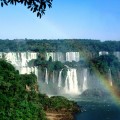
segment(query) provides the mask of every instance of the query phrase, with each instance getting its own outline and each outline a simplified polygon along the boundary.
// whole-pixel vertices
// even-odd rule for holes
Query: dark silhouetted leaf
[[[16,5],[18,3],[22,4],[32,11],[33,13],[36,12],[37,13],[37,17],[40,17],[40,19],[42,15],[45,14],[46,7],[47,7],[51,8],[52,6],[52,1],[54,0],[0,0],[1,6],[2,7],[5,5],[10,5],[8,4]]]
[[[41,14],[38,12],[37,15],[37,17]]]
[[[3,7],[3,2],[1,2],[1,7]]]

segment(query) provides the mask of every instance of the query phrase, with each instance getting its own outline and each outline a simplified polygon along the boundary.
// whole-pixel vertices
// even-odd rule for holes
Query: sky
[[[31,39],[98,39],[103,41],[108,40],[120,40],[120,0],[53,0],[52,8],[50,10],[48,7],[45,14],[41,19],[37,18],[36,13],[33,13],[24,6],[19,4],[16,6],[12,5],[1,7],[0,8],[0,39],[26,39],[24,38]]]

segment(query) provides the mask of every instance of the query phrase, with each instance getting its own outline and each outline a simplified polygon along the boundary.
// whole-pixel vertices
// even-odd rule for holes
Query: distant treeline
[[[73,51],[83,51],[87,52],[87,51],[95,53],[99,51],[106,51],[111,52],[116,51],[120,51],[120,41],[106,41],[102,42],[99,40],[83,39],[65,39],[49,40],[45,39],[41,40],[27,39],[17,40],[19,39],[11,40],[6,39],[8,40],[0,40],[0,50],[1,52],[5,52],[14,51],[12,52],[21,51],[28,51],[41,52],[45,52],[45,51],[49,52],[62,51],[60,52]]]

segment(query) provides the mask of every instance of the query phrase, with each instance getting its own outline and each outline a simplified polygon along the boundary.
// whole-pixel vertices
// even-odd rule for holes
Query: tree
[[[13,5],[17,5],[15,4],[19,3],[24,5],[34,13],[35,11],[37,13],[37,17],[38,17],[42,18],[40,17],[45,14],[46,7],[48,6],[50,9],[52,6],[52,1],[54,0],[0,0],[1,6],[2,8],[5,4],[6,5],[8,6],[9,4]]]
[[[26,75],[20,75],[10,63],[8,63],[4,60],[1,60],[0,58],[0,119],[3,120],[46,120],[45,112],[43,111],[43,107],[41,103],[40,102],[39,93],[37,92],[38,88],[37,83],[37,79],[35,75],[34,74]],[[27,86],[31,89],[28,92],[26,85]]]

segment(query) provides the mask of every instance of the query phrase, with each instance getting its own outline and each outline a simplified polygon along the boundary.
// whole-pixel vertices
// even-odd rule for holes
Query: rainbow
[[[93,68],[94,72],[98,78],[99,78],[100,82],[110,94],[112,98],[113,102],[120,106],[120,93],[117,92],[117,88],[114,86],[110,86],[109,79],[104,76],[95,68]]]
[[[114,103],[116,103],[119,107],[120,105],[120,93],[118,92],[116,87],[115,86],[111,86],[109,80],[110,79],[106,77],[99,72],[98,69],[97,70],[94,66],[93,68],[94,73],[97,77],[98,79],[99,77],[99,80],[102,86],[109,92]],[[85,56],[87,55],[84,55],[84,53],[80,51],[78,52],[83,55],[85,60],[87,61],[89,59]],[[89,55],[89,50],[88,53]]]

